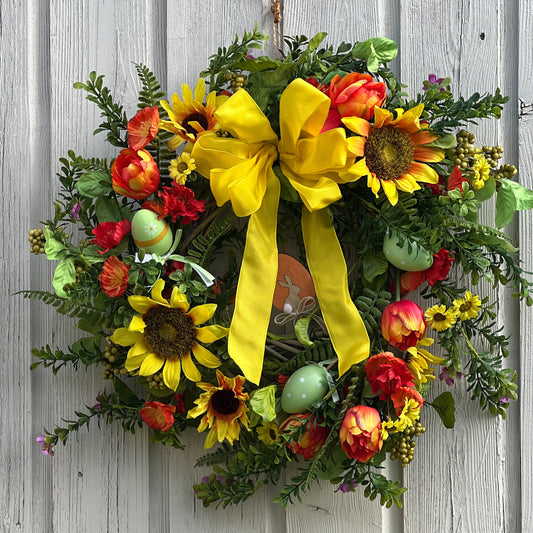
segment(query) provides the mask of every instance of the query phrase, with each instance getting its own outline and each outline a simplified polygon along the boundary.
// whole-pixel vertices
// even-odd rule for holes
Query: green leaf
[[[490,176],[488,180],[484,184],[483,188],[479,189],[474,189],[474,195],[476,200],[480,202],[485,201],[489,199],[494,195],[496,188],[496,181],[493,176]]]
[[[137,398],[132,389],[121,380],[117,378],[113,378],[113,385],[118,397],[122,403],[127,404],[136,403]]]
[[[443,423],[446,428],[453,428],[455,423],[455,400],[450,392],[444,392],[436,398],[430,404],[436,411]]]
[[[500,190],[504,188],[512,191],[516,200],[516,210],[525,210],[533,208],[533,190],[528,189],[519,183],[512,181],[508,179],[502,179]]]
[[[498,229],[502,228],[511,222],[517,207],[515,195],[511,189],[503,186],[504,180],[497,194],[496,207],[495,223]]]
[[[370,253],[365,254],[363,261],[363,276],[367,281],[371,282],[378,276],[386,272],[388,268],[388,262],[386,257],[384,253],[380,251],[368,252]]]
[[[260,72],[264,70],[270,70],[278,68],[282,63],[281,61],[273,59],[266,56],[262,56],[254,59],[249,59],[241,61],[235,64],[235,68],[238,69],[250,72]]]
[[[317,49],[318,47],[326,37],[328,33],[324,32],[320,32],[314,36],[309,42],[308,49],[309,51],[313,51]]]
[[[97,218],[99,223],[112,221],[113,222],[118,222],[123,219],[121,211],[119,206],[116,200],[105,197],[98,197],[95,203],[95,209]]]
[[[426,146],[431,146],[438,147],[444,149],[449,149],[455,146],[457,142],[456,140],[456,136],[451,134],[442,134],[439,138],[432,142]]]
[[[396,42],[385,38],[372,38],[356,44],[353,52],[355,56],[366,61],[368,70],[371,72],[376,72],[379,68],[379,64],[388,62],[395,58],[398,50],[398,46]]]
[[[82,175],[76,183],[76,188],[81,195],[90,198],[98,198],[106,195],[112,191],[111,180],[111,174],[101,171],[91,171]]]
[[[45,227],[45,245],[44,247],[46,255],[49,260],[58,260],[65,259],[69,255],[69,251],[63,243],[57,239],[53,237],[48,227]]]
[[[254,412],[261,416],[264,421],[270,422],[276,418],[276,408],[275,410],[276,400],[275,396],[276,390],[276,385],[271,385],[266,387],[256,390],[250,398],[250,404]]]
[[[295,324],[294,328],[296,337],[301,344],[306,347],[311,347],[315,345],[309,338],[308,331],[311,319],[312,319],[312,315],[308,315],[308,316],[298,319]]]
[[[57,295],[62,298],[67,298],[67,294],[64,290],[64,285],[75,283],[76,279],[76,269],[72,258],[67,258],[60,261],[55,270],[55,271],[52,283]]]

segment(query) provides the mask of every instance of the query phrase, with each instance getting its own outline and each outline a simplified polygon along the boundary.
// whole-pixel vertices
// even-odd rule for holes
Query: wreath
[[[276,484],[285,468],[295,460],[301,466],[275,499],[285,507],[317,480],[328,479],[338,491],[349,492],[362,485],[365,497],[400,506],[404,487],[379,472],[388,455],[405,467],[413,460],[416,441],[426,430],[422,423],[424,410],[434,408],[447,428],[454,426],[454,397],[449,391],[436,396],[431,387],[436,378],[450,385],[461,378],[479,407],[504,418],[510,401],[517,398],[516,372],[503,366],[509,342],[497,323],[497,303],[471,289],[481,282],[514,287],[513,295],[531,304],[530,284],[520,266],[518,251],[502,231],[517,211],[533,207],[533,193],[512,179],[517,168],[501,162],[502,146],[479,146],[465,127],[482,119],[498,118],[507,99],[497,90],[492,94],[454,98],[448,79],[431,74],[413,99],[387,64],[397,55],[397,43],[382,37],[336,47],[322,45],[327,34],[286,38],[286,52],[278,59],[259,54],[267,37],[255,29],[215,53],[193,89],[186,85],[168,101],[153,73],[145,65],[135,65],[141,84],[137,113],[130,120],[97,73],[75,86],[99,107],[103,121],[97,129],[116,150],[116,159],[85,158],[69,151],[57,174],[62,188],[52,218],[30,232],[31,251],[57,262],[50,291],[22,291],[25,297],[39,300],[74,319],[85,336],[65,349],[34,348],[35,363],[58,373],[63,366],[101,365],[106,386],[75,418],[36,438],[44,454],[53,455],[56,444],[93,421],[118,422],[126,432],[150,425],[153,441],[182,449],[181,435],[188,429],[204,434],[206,453],[196,465],[213,465],[213,473],[193,486],[204,505],[240,503],[268,483]],[[484,201],[496,197],[494,225],[481,224],[477,215]]]

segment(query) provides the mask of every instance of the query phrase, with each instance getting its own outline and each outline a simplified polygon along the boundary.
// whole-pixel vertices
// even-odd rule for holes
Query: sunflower
[[[181,185],[185,185],[187,178],[191,173],[192,171],[196,169],[195,161],[188,152],[184,152],[179,155],[177,159],[171,160],[169,168],[169,173],[171,178],[176,182]]]
[[[258,438],[263,442],[268,445],[270,445],[280,441],[281,439],[278,426],[275,422],[263,422],[263,424],[257,427],[256,430]]]
[[[392,206],[398,202],[398,190],[411,193],[419,189],[418,181],[434,184],[438,182],[438,173],[425,163],[442,161],[444,153],[440,148],[424,146],[440,137],[427,130],[427,125],[420,123],[419,119],[424,107],[423,103],[419,105],[407,111],[396,109],[396,119],[390,111],[377,107],[375,109],[374,124],[358,117],[348,117],[341,120],[352,131],[358,135],[347,139],[349,150],[357,157],[362,157],[347,171],[352,178],[343,177],[348,181],[356,181],[363,176],[367,176],[367,183],[377,198],[381,186]]]
[[[458,318],[463,321],[472,319],[477,317],[481,308],[482,303],[478,295],[472,295],[471,291],[466,291],[464,297],[453,301],[453,308],[455,311]]]
[[[168,114],[170,121],[160,120],[159,128],[175,134],[175,137],[171,138],[168,144],[170,150],[174,150],[185,141],[195,142],[198,135],[206,131],[211,131],[215,129],[216,123],[214,116],[214,111],[221,102],[221,98],[225,99],[228,97],[216,97],[216,93],[213,91],[208,94],[205,105],[203,102],[205,97],[206,91],[205,82],[201,77],[196,85],[194,95],[190,87],[182,83],[183,102],[177,94],[173,94],[172,99],[172,106],[165,100],[161,100],[161,105]]]
[[[125,365],[126,370],[131,372],[139,369],[140,376],[150,376],[157,373],[163,366],[163,381],[169,389],[176,390],[179,384],[182,369],[187,379],[197,382],[201,379],[201,374],[192,359],[191,351],[199,363],[208,368],[217,368],[220,364],[218,358],[197,342],[210,343],[227,335],[228,329],[218,325],[211,325],[200,328],[196,327],[212,317],[216,309],[216,304],[204,304],[189,310],[189,304],[186,296],[174,287],[171,294],[170,302],[163,298],[164,281],[160,278],[153,286],[150,297],[135,295],[128,298],[131,307],[140,314],[133,317],[128,328],[117,328],[109,340],[122,346],[132,346],[128,353]]]
[[[456,313],[453,307],[448,309],[447,310],[445,305],[436,305],[426,310],[425,314],[426,322],[431,328],[437,331],[443,331],[453,326],[456,322],[457,318]]]
[[[221,372],[217,370],[218,387],[207,383],[197,383],[198,387],[206,391],[194,402],[198,405],[187,413],[187,418],[195,418],[206,412],[199,425],[198,431],[201,432],[208,428],[211,428],[204,445],[205,449],[212,447],[216,441],[221,442],[226,438],[232,445],[234,440],[238,440],[241,427],[239,421],[246,427],[248,427],[247,407],[245,402],[250,397],[241,390],[245,381],[244,377],[239,375],[234,378],[227,378]]]
[[[434,339],[425,337],[418,342],[416,346],[407,349],[409,356],[407,362],[407,366],[414,377],[413,381],[417,387],[426,382],[435,379],[432,368],[428,365],[436,365],[444,363],[444,359],[437,356],[433,355],[422,347],[433,345]]]

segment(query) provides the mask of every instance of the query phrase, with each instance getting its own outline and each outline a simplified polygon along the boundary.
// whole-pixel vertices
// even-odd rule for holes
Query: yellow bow
[[[200,173],[210,179],[211,189],[219,206],[230,201],[237,217],[250,216],[233,317],[228,340],[228,352],[250,381],[259,385],[262,370],[265,344],[277,274],[278,252],[276,238],[280,183],[272,169],[273,164],[278,158],[283,172],[300,196],[305,206],[302,210],[302,229],[308,264],[324,319],[339,361],[339,375],[369,356],[369,339],[363,322],[349,295],[345,259],[326,207],[342,197],[338,183],[344,181],[338,176],[350,166],[344,129],[338,128],[320,134],[330,107],[330,100],[321,92],[301,79],[296,79],[285,89],[280,98],[280,140],[272,129],[267,118],[245,90],[239,90],[216,111],[215,116],[222,128],[231,134],[232,138],[220,137],[213,133],[206,133],[198,138],[191,154]]]

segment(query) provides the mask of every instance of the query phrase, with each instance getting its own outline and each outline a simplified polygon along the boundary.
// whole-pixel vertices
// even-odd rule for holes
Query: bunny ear
[[[278,269],[277,280],[273,300],[273,304],[279,311],[283,311],[284,304],[290,293],[290,288],[296,286],[300,288],[299,297],[301,299],[307,296],[315,297],[315,292],[314,285],[310,274],[304,266],[294,258],[285,254],[278,254]]]

